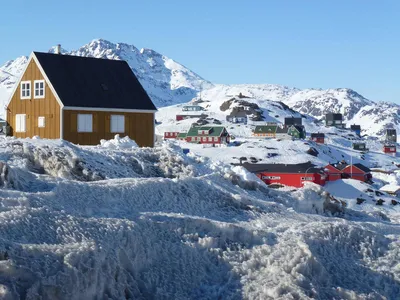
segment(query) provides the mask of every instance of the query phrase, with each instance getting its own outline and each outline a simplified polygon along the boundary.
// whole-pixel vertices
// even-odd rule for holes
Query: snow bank
[[[363,212],[332,215],[324,205],[329,195],[320,187],[308,185],[302,189],[271,190],[241,167],[235,167],[190,153],[185,156],[177,145],[167,142],[156,148],[118,147],[79,147],[63,141],[5,139],[0,141],[1,178],[3,183],[0,188],[0,297],[7,299],[103,299],[307,299],[311,298],[330,299],[395,299],[400,293],[400,274],[398,266],[400,229],[397,224],[375,218]]]
[[[105,140],[103,138],[100,142],[100,145],[105,148],[114,149],[129,149],[136,148],[138,147],[137,143],[133,140],[132,140],[127,136],[123,137],[125,138],[120,138],[119,134],[116,134],[113,140]]]

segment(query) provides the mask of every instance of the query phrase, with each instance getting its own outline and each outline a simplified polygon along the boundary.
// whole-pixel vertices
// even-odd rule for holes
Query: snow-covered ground
[[[341,181],[325,188],[310,184],[301,189],[271,190],[241,167],[234,167],[208,155],[196,155],[194,148],[186,157],[177,143],[167,141],[154,148],[139,148],[127,138],[105,141],[99,146],[76,146],[64,141],[7,138],[0,141],[0,298],[5,299],[137,299],[372,299],[396,299],[400,293],[400,247],[399,206],[391,206],[386,202],[381,206],[372,205],[373,199],[361,205],[354,204],[352,198],[369,188],[360,182]],[[379,184],[398,180],[397,173],[388,174],[380,173]],[[214,153],[220,158],[229,148],[213,148]],[[347,208],[339,201],[330,198],[327,190],[341,201],[347,201]],[[343,193],[344,189],[356,190],[355,194]],[[302,151],[303,144],[298,142],[293,145]]]

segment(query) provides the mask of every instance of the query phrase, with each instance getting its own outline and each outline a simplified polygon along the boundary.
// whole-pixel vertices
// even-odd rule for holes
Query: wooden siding
[[[118,134],[122,137],[127,136],[136,141],[137,144],[142,147],[154,147],[154,113],[125,113],[113,112],[91,111],[68,110],[64,110],[63,128],[63,138],[73,143],[83,145],[95,145],[99,144],[101,139],[112,139],[117,133],[111,133],[111,115],[125,115],[125,132]],[[78,132],[77,123],[77,118],[78,114],[93,114],[93,132],[89,133]]]
[[[31,60],[25,72],[22,77],[21,81],[31,81],[31,98],[22,100],[20,98],[20,82],[18,82],[18,86],[7,108],[7,121],[11,128],[11,135],[22,138],[37,136],[52,139],[60,138],[60,107],[47,82],[45,82],[45,98],[41,99],[34,99],[34,80],[45,80],[34,60]],[[26,132],[15,132],[16,124],[16,114],[26,114]],[[38,128],[38,119],[39,115],[45,117],[45,128]]]

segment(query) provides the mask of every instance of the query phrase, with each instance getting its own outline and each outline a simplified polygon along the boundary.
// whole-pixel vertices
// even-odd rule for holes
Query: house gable
[[[21,138],[32,137],[37,135],[48,138],[62,138],[62,130],[61,123],[62,115],[61,111],[63,106],[51,83],[48,79],[40,64],[38,62],[34,54],[31,54],[24,71],[21,77],[16,85],[7,105],[7,120],[10,126],[12,135]],[[16,132],[16,115],[25,115],[26,128],[25,132]],[[39,98],[35,98],[35,81],[39,80],[44,81],[44,97]],[[26,82],[30,82],[30,97],[26,99],[21,99],[21,82]],[[44,118],[44,126],[39,127],[39,117]]]

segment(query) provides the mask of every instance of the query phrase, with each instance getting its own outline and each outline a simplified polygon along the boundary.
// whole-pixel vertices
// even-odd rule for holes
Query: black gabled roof
[[[341,113],[327,113],[326,116],[326,120],[343,120],[343,117]]]
[[[323,133],[311,133],[311,138],[324,138],[325,136],[325,134]]]
[[[252,173],[266,172],[279,173],[308,173],[306,174],[315,173],[319,173],[323,172],[323,169],[316,166],[310,162],[295,164],[257,164],[243,163],[242,166]]]
[[[63,104],[67,106],[95,108],[127,109],[150,110],[156,110],[156,108],[136,77],[126,61],[93,58],[67,55],[34,52],[35,55]]]
[[[295,125],[302,125],[302,118],[300,117],[285,117],[284,122],[284,123],[286,126]]]
[[[358,168],[366,173],[370,173],[371,171],[369,168],[364,165],[360,163],[356,163],[352,165]]]

